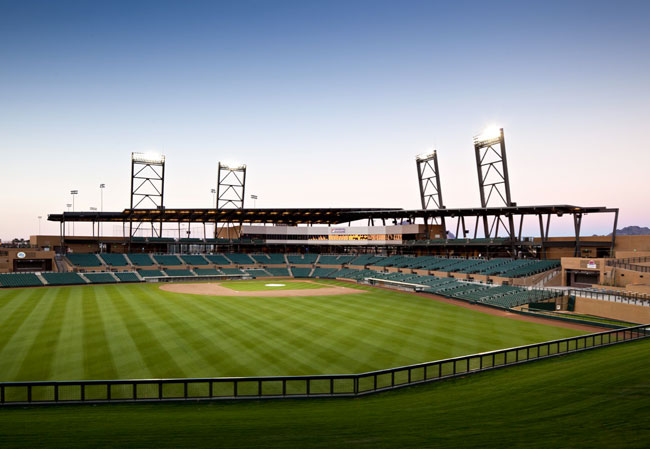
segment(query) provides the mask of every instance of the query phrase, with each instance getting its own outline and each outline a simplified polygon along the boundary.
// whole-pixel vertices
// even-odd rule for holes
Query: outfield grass
[[[650,357],[650,341],[625,344],[441,382],[358,399],[262,401],[239,403],[203,403],[36,407],[0,409],[0,434],[3,447],[54,447],[77,448],[91,447],[224,448],[337,448],[484,447],[505,448],[646,448],[650,439],[650,379],[647,362]]]
[[[274,279],[272,280],[235,281],[223,282],[218,283],[222,286],[237,291],[260,291],[283,290],[321,289],[327,286],[314,282],[299,281],[285,280],[280,280]],[[284,286],[278,287],[267,287],[266,284],[285,284]]]
[[[154,284],[129,284],[1,290],[0,298],[0,381],[208,377],[266,375],[287,375],[362,372],[577,335],[579,331],[525,322],[489,315],[415,295],[368,287],[358,287],[372,292],[352,295],[279,298],[255,297],[217,297],[180,294],[162,291]],[[337,286],[337,281],[323,282]],[[350,287],[355,284],[338,283]]]

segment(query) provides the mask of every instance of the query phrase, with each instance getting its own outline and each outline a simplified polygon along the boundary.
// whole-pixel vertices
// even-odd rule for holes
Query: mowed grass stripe
[[[580,332],[497,317],[434,301],[429,298],[369,287],[358,288],[369,292],[340,296],[286,297],[214,297],[161,291],[158,285],[130,285],[63,287],[69,291],[68,301],[56,305],[65,309],[63,316],[55,315],[54,324],[40,318],[40,313],[27,314],[25,327],[61,327],[59,333],[52,329],[35,331],[35,335],[59,335],[51,348],[54,353],[49,376],[53,379],[190,377],[315,374],[360,372],[569,336]],[[0,345],[7,346],[7,354],[14,353],[20,342],[11,333],[0,341]],[[0,367],[2,379],[12,380],[7,373],[17,374],[18,368]],[[8,299],[0,290],[0,304],[14,303],[15,295]],[[326,281],[321,285],[340,285],[357,288],[354,284]],[[30,307],[40,310],[45,306],[37,301],[30,301]],[[58,291],[63,288],[52,287],[30,291]],[[86,348],[80,357],[79,347]],[[35,357],[23,354],[28,360]]]
[[[107,285],[102,287],[98,296],[98,306],[100,311],[106,317],[105,321],[106,331],[109,337],[109,344],[110,350],[114,357],[115,366],[118,373],[118,378],[149,378],[154,377],[146,362],[144,360],[126,325],[115,298],[119,298],[122,290],[120,286]]]
[[[307,298],[291,298],[290,303],[278,304],[277,301],[286,301],[286,297],[282,299],[270,298],[255,298],[242,301],[234,307],[233,312],[243,303],[247,308],[256,307],[248,310],[262,317],[254,321],[251,326],[258,342],[258,349],[264,351],[267,361],[274,360],[275,364],[268,364],[263,375],[276,375],[287,374],[291,375],[319,373],[314,370],[314,366],[330,366],[331,370],[336,368],[329,363],[333,360],[337,360],[341,363],[349,365],[355,362],[353,356],[347,353],[346,348],[328,343],[324,345],[317,342],[313,332],[323,328],[316,328],[310,324],[308,317],[305,312],[300,306]],[[275,306],[283,316],[280,322],[272,317],[265,314]],[[294,315],[300,317],[298,320],[293,319]],[[286,318],[291,318],[293,322],[288,322]],[[323,357],[324,352],[329,356]]]
[[[33,328],[38,331],[33,338],[31,344],[23,356],[23,359],[19,369],[14,378],[21,380],[37,380],[50,378],[55,362],[55,351],[62,329],[62,324],[66,309],[65,305],[70,295],[70,289],[60,289],[47,293],[52,293],[46,306],[48,311],[43,314],[43,325]]]
[[[268,368],[302,366],[303,362],[293,357],[289,347],[284,352],[281,348],[270,346],[267,336],[268,327],[259,321],[251,320],[251,310],[246,307],[246,302],[239,299],[225,298],[218,303],[222,313],[231,318],[228,323],[224,326],[228,331],[226,335],[216,343],[222,347],[227,348],[234,344],[243,346],[244,350],[240,353],[230,353],[244,370],[245,375],[255,375],[255,368],[264,370],[265,374]],[[218,367],[220,376],[227,375],[237,375],[230,371],[230,367],[224,363]],[[207,313],[212,314],[211,308],[203,309],[203,314]],[[194,305],[195,301],[186,301],[185,305]],[[197,314],[196,319],[202,320],[202,314]],[[221,374],[223,369],[227,370],[227,374]],[[214,298],[211,304],[214,308]],[[276,354],[279,350],[281,354]]]
[[[50,378],[41,380],[64,379],[81,379],[85,376],[84,367],[84,360],[85,354],[84,350],[83,327],[83,316],[82,295],[74,294],[74,290],[69,290],[65,302],[65,306],[61,308],[65,310],[58,341],[57,341],[53,348],[54,358]],[[59,307],[63,306],[59,303]]]
[[[172,345],[168,349],[184,354],[180,361],[186,371],[196,373],[200,376],[213,376],[216,371],[213,367],[217,367],[228,355],[222,350],[214,339],[214,333],[209,331],[211,319],[203,313],[193,312],[187,308],[183,308],[184,301],[174,301],[169,298],[156,296],[154,291],[147,289],[142,292],[149,298],[142,304],[162,323],[168,325],[173,336],[167,341],[167,346]]]
[[[109,346],[109,338],[106,333],[103,316],[99,308],[96,293],[100,288],[83,288],[82,300],[83,316],[83,325],[84,379],[113,379],[118,377],[118,373],[115,365],[114,358]]]
[[[166,335],[156,334],[150,328],[148,322],[148,317],[144,316],[141,309],[134,300],[140,301],[142,298],[135,298],[133,294],[125,295],[120,288],[115,291],[114,302],[122,320],[125,324],[130,337],[133,341],[139,353],[139,355],[146,364],[149,371],[156,377],[185,377],[183,369],[177,364],[174,354],[170,354],[158,338],[166,339]]]
[[[13,333],[9,335],[9,340],[0,352],[0,356],[2,373],[0,377],[3,380],[16,379],[21,367],[25,362],[30,349],[43,326],[49,327],[49,323],[45,321],[52,307],[59,290],[46,290],[41,293],[40,298],[33,304],[33,308],[28,312],[23,311],[15,323],[8,323],[7,329],[2,330],[9,332],[14,329]],[[41,360],[37,359],[26,362],[38,364]]]
[[[6,316],[0,325],[0,356],[4,349],[9,343],[14,341],[17,331],[25,322],[29,316],[35,314],[44,300],[47,290],[45,289],[24,289],[23,294],[22,301],[19,306]]]

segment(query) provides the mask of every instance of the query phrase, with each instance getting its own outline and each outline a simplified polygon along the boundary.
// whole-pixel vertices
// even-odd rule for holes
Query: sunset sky
[[[46,221],[47,214],[65,211],[72,189],[77,189],[76,211],[100,206],[99,183],[105,183],[104,210],[119,211],[129,206],[130,152],[153,151],[167,155],[166,207],[210,207],[219,161],[238,161],[248,164],[248,193],[258,195],[257,207],[420,207],[414,156],[434,148],[438,151],[443,193],[447,208],[480,206],[472,137],[491,123],[505,128],[513,200],[520,205],[555,204],[620,207],[619,226],[650,224],[650,1],[525,2],[311,1],[162,2],[0,1],[0,238],[28,237],[38,232],[38,215],[42,216],[41,233],[58,234],[58,225]],[[584,235],[611,232],[609,220],[586,217]],[[550,234],[567,236],[572,225],[562,221]],[[525,233],[539,231],[533,221]]]

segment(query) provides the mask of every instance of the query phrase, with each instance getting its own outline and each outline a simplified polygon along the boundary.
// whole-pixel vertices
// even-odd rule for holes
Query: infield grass
[[[341,285],[370,291],[366,293],[335,296],[288,297],[219,297],[173,293],[160,290],[157,284],[104,285],[0,290],[0,381],[203,377],[340,373],[356,373],[578,335],[580,331],[498,317],[410,294],[334,281],[318,281],[327,285]]]
[[[0,437],[5,448],[61,447],[70,448],[101,447],[212,448],[449,448],[472,447],[544,449],[553,448],[646,448],[650,437],[650,377],[648,373],[650,340],[625,344],[441,382],[357,399],[289,400],[256,401],[235,403],[202,403],[37,407],[0,409]]]

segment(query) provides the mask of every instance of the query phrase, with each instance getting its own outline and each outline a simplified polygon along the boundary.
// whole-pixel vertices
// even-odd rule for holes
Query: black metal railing
[[[569,289],[567,293],[571,296],[586,298],[595,299],[628,304],[650,306],[650,295],[642,293],[623,292],[614,290],[603,290]]]
[[[222,400],[324,397],[353,397],[471,374],[499,368],[646,338],[650,337],[650,325],[637,326],[505,349],[359,374],[295,376],[168,379],[15,382],[0,382],[0,405],[12,405],[66,403],[87,403],[204,400]]]

